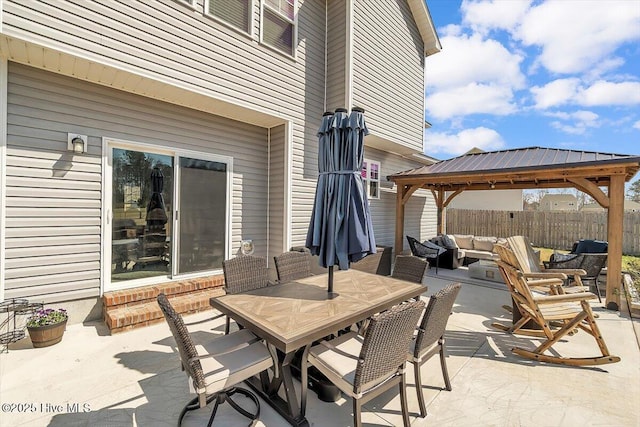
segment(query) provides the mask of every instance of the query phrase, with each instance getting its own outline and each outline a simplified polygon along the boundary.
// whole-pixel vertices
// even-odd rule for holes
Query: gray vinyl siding
[[[385,139],[396,142],[421,152],[423,148],[424,104],[424,45],[407,3],[403,0],[355,0],[354,13],[353,86],[353,104],[365,108],[372,133]]]
[[[281,253],[285,250],[284,234],[286,225],[285,208],[284,204],[286,185],[285,179],[286,161],[285,140],[286,134],[284,124],[283,125],[270,129],[270,155],[269,194],[269,265],[272,266],[273,257]]]
[[[405,234],[424,240],[437,234],[437,209],[431,192],[424,190],[418,190],[411,198],[405,207],[405,221],[404,228]],[[370,199],[369,201],[376,242],[380,246],[394,246],[395,238],[395,215],[397,186],[391,188],[381,187],[380,199]],[[381,181],[386,181],[386,176],[397,172],[421,166],[420,164],[390,153],[366,147],[365,152],[365,157],[370,160],[379,161],[381,168]],[[409,249],[405,238],[404,243],[405,249]]]
[[[327,0],[327,7],[327,90],[326,110],[333,111],[337,108],[346,107],[346,59],[347,9],[346,11],[347,2],[340,0]]]
[[[203,14],[202,1],[195,8],[178,1],[168,0],[146,1],[86,0],[41,0],[36,2],[29,0],[4,1],[3,32],[9,36],[27,34],[53,49],[76,50],[78,54],[111,64],[120,64],[146,76],[206,93],[213,97],[221,96],[239,101],[250,107],[282,112],[302,120],[304,116],[306,93],[322,101],[324,63],[307,63],[307,57],[324,61],[324,4],[316,1],[300,2],[297,60],[280,54],[259,43],[259,0],[254,1],[254,38],[236,31]]]
[[[293,168],[292,199],[302,201],[293,205],[293,235],[300,236],[306,233],[312,205],[308,201],[308,192],[315,187],[314,154],[307,155],[307,142],[314,144],[316,130],[324,108],[325,3],[320,1],[298,1],[298,42],[295,60],[259,43],[259,0],[254,0],[254,31],[253,38],[232,29],[203,14],[201,0],[193,7],[177,1],[163,0],[149,2],[102,0],[88,2],[84,0],[46,0],[35,2],[28,0],[4,0],[3,5],[3,33],[9,37],[24,38],[47,47],[46,58],[52,58],[47,67],[61,73],[161,99],[174,93],[157,92],[157,84],[149,91],[145,90],[153,79],[217,99],[223,99],[260,111],[266,111],[294,122],[293,135],[293,162],[301,162]],[[124,70],[132,74],[117,73],[115,80],[104,80],[111,75],[101,75],[101,67],[84,66],[57,59],[56,49],[106,65]],[[12,60],[28,64],[31,60],[26,51],[17,50]]]
[[[267,242],[268,146],[266,129],[93,84],[10,62],[8,81],[8,120],[7,137],[5,298],[26,296],[45,301],[67,300],[98,295],[100,283],[101,201],[101,143],[103,137],[233,157],[232,241],[234,254],[238,250],[241,238],[250,236],[256,244],[256,255],[266,256]],[[88,151],[83,155],[71,156],[66,147],[67,132],[86,134],[89,138]]]

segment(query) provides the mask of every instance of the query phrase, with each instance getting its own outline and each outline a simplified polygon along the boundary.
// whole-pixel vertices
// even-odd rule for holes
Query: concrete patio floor
[[[490,325],[495,320],[509,321],[510,314],[500,307],[511,302],[502,284],[468,279],[465,270],[449,271],[441,269],[436,277],[431,269],[423,281],[428,287],[425,298],[453,281],[462,281],[463,285],[447,327],[448,365],[453,391],[445,391],[437,356],[421,368],[429,416],[419,418],[412,368],[407,371],[409,407],[413,426],[640,426],[640,353],[637,336],[638,322],[619,312],[607,311],[597,301],[592,305],[599,315],[598,324],[611,353],[621,357],[621,363],[580,368],[537,363],[513,355],[509,350],[514,346],[535,347],[535,339],[510,335],[493,329]],[[0,354],[0,426],[119,426],[174,426],[181,409],[190,398],[185,374],[179,369],[179,359],[166,323],[111,336],[102,323],[68,326],[62,342],[51,347],[34,349],[28,338],[12,345],[8,353]],[[323,403],[310,391],[307,418],[312,426],[352,426],[351,402],[342,398],[336,403]],[[363,419],[364,425],[402,425],[397,393],[389,392],[365,405]],[[564,356],[595,356],[599,354],[595,341],[586,333],[580,332],[553,347]],[[245,420],[224,404],[215,422],[216,427],[246,425]],[[223,318],[193,328],[198,339],[223,334]],[[259,426],[283,426],[286,422],[262,401]],[[206,425],[211,406],[186,415],[183,426]],[[186,322],[194,322],[212,315],[213,311],[185,317]]]

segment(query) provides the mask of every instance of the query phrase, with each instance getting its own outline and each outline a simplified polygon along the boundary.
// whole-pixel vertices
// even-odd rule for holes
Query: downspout
[[[5,269],[5,250],[6,188],[6,155],[7,135],[8,83],[8,60],[4,57],[0,59],[0,155],[0,301],[4,301]]]

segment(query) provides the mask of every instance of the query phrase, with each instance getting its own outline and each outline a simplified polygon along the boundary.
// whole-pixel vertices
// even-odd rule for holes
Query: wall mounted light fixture
[[[241,243],[241,251],[243,255],[251,255],[254,253],[255,247],[253,242],[252,239],[243,239]]]
[[[68,147],[67,145],[68,150],[76,154],[81,154],[86,152],[87,147],[87,143],[88,137],[85,135],[81,135],[70,133],[68,133]]]

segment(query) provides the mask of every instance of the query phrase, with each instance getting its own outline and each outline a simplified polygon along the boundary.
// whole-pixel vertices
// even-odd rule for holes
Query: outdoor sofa
[[[446,250],[440,257],[439,266],[448,269],[455,269],[462,265],[467,265],[480,260],[488,260],[495,261],[499,259],[499,255],[494,250],[494,245],[498,243],[505,244],[507,239],[490,236],[483,236],[452,234],[447,235],[443,234],[428,240],[442,247]]]

